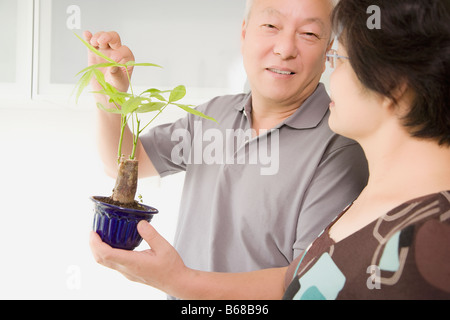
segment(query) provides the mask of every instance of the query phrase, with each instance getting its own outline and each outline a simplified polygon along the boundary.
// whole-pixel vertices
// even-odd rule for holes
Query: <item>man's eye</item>
[[[306,41],[315,42],[321,39],[320,38],[316,33],[310,32],[302,32],[298,34],[300,38],[305,40]]]
[[[268,28],[271,29],[275,29],[276,27],[274,25],[270,24],[264,24],[263,26]]]
[[[316,33],[307,32],[305,33],[304,34],[309,37],[313,37],[318,39],[319,38],[318,35],[314,34]]]

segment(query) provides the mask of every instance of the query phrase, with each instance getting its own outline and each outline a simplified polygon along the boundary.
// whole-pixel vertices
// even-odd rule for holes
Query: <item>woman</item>
[[[140,233],[153,249],[141,252],[127,252],[111,249],[92,232],[91,247],[98,262],[121,272],[130,279],[151,285],[183,299],[243,299],[278,298],[293,299],[450,299],[450,277],[447,269],[450,264],[450,98],[449,88],[450,68],[450,9],[448,0],[341,0],[332,15],[339,42],[338,50],[328,55],[335,70],[331,78],[332,97],[330,123],[332,129],[359,142],[363,148],[369,163],[370,177],[367,186],[360,195],[289,268],[270,269],[238,274],[201,272],[187,268],[175,250],[145,221],[137,226]],[[374,4],[380,9],[381,29],[368,28],[368,8]]]
[[[335,69],[331,77],[332,104],[329,123],[333,131],[354,139],[361,144],[368,160],[370,173],[368,184],[360,195],[320,236],[305,255],[292,264],[287,273],[287,281],[291,282],[284,298],[307,299],[311,298],[370,299],[419,299],[450,298],[450,190],[450,96],[449,92],[450,62],[449,0],[421,0],[383,1],[341,0],[333,14],[334,30],[340,30],[338,51],[328,55]],[[366,9],[375,3],[380,10],[381,29],[368,29]]]

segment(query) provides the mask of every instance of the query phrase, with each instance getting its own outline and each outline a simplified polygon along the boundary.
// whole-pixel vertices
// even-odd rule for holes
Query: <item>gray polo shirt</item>
[[[153,128],[140,138],[156,170],[163,176],[186,170],[185,181],[174,245],[188,267],[201,270],[223,272],[243,272],[267,268],[288,266],[317,236],[344,207],[355,199],[367,182],[367,165],[362,149],[353,141],[335,134],[329,129],[328,122],[330,100],[323,85],[319,84],[316,90],[293,115],[275,128],[256,137],[251,133],[251,94],[243,94],[217,97],[197,109],[215,118],[219,123],[189,115],[171,124],[166,124]]]

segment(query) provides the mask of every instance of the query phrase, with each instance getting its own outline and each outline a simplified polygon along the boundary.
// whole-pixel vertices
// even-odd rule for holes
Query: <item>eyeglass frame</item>
[[[332,49],[330,49],[326,54],[327,62],[331,63],[330,64],[331,69],[333,69],[333,71],[336,67],[336,59],[344,59],[349,60],[349,57],[340,55],[338,55],[336,50]]]

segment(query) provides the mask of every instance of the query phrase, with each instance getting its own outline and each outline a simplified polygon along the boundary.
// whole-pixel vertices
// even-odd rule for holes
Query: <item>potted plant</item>
[[[121,116],[120,138],[118,142],[118,151],[117,155],[118,167],[118,172],[115,185],[111,196],[94,196],[90,198],[94,203],[94,218],[93,229],[99,234],[103,241],[116,248],[132,250],[139,245],[142,240],[136,228],[139,221],[144,219],[150,222],[154,214],[158,213],[158,210],[135,200],[137,188],[138,174],[138,161],[135,157],[136,148],[140,134],[170,105],[176,106],[192,114],[211,120],[216,120],[194,109],[192,105],[181,104],[177,102],[187,94],[184,85],[177,86],[172,90],[161,90],[153,88],[146,90],[139,94],[134,93],[128,68],[144,66],[157,67],[161,66],[150,63],[137,63],[133,60],[121,65],[100,52],[79,36],[75,34],[88,49],[105,60],[105,62],[89,66],[80,71],[77,76],[81,75],[76,87],[76,101],[94,77],[103,90],[92,92],[107,96],[114,107],[109,109],[97,102],[97,107],[106,112],[117,114]],[[115,67],[124,68],[128,76],[130,92],[120,92],[105,80],[104,74],[98,68]],[[128,125],[132,133],[133,147],[130,155],[122,155],[122,146],[124,131]],[[142,123],[139,115],[152,112],[157,113],[146,123]]]

